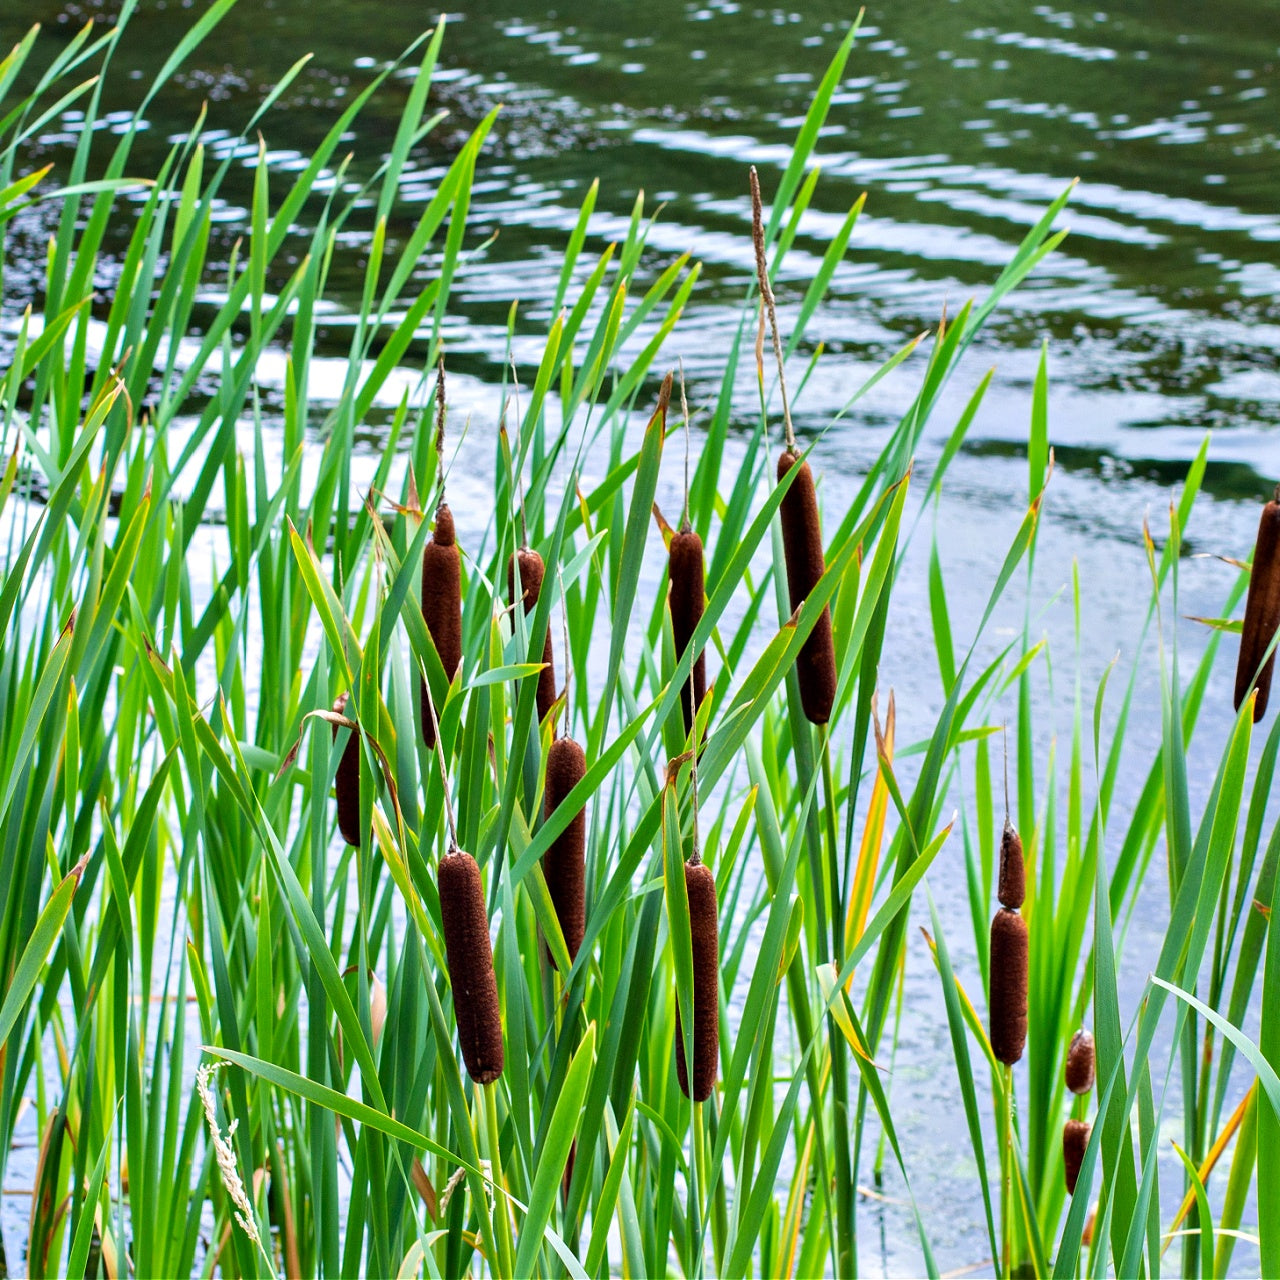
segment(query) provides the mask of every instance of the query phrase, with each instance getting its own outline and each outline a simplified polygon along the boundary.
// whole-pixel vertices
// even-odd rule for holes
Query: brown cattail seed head
[[[335,789],[339,830],[347,844],[358,847],[361,841],[360,814],[360,734],[358,729],[352,729],[340,759],[335,777]],[[348,699],[344,693],[335,703],[333,710],[339,714],[346,714]],[[335,741],[340,727],[336,724],[331,727]]]
[[[1096,1058],[1094,1038],[1090,1032],[1082,1029],[1075,1034],[1070,1044],[1066,1060],[1065,1077],[1067,1088],[1076,1095],[1086,1094],[1092,1089],[1095,1082]]]
[[[717,1078],[719,1061],[719,1012],[718,1003],[719,963],[717,900],[715,880],[709,868],[701,863],[685,863],[685,874],[692,938],[694,1026],[692,1040],[694,1056],[693,1087],[691,1091],[684,1049],[683,1031],[677,1006],[676,1046],[677,1050],[677,1075],[681,1090],[695,1102],[703,1102],[711,1095]]]
[[[543,872],[571,960],[575,958],[581,945],[585,929],[585,858],[586,812],[584,807],[575,814],[563,832],[554,840],[542,859]],[[582,747],[571,738],[563,737],[552,742],[548,755],[543,815],[548,819],[585,775],[586,763]]]
[[[1025,867],[1021,838],[1007,817],[1002,836],[997,897],[1000,903],[1005,907],[1012,909],[1021,908],[1025,899]]]
[[[669,549],[670,605],[677,662],[682,658],[703,615],[704,610],[705,588],[703,542],[695,530],[682,530],[673,535]],[[681,692],[680,701],[686,736],[691,730],[695,711],[706,694],[706,665],[704,648],[693,664],[691,675]]]
[[[533,612],[538,603],[545,574],[544,562],[539,552],[523,547],[510,558],[508,568],[508,581],[509,595],[513,605],[521,599],[526,616]],[[543,650],[543,668],[539,674],[537,690],[537,705],[539,722],[544,721],[557,699],[556,683],[550,627],[548,627]],[[517,563],[520,576],[520,592],[516,590],[515,575]]]
[[[441,857],[438,872],[440,909],[461,1051],[468,1073],[477,1084],[489,1084],[501,1075],[503,1068],[503,1044],[500,1012],[483,887],[478,866],[470,854],[456,850]]]
[[[1017,912],[1001,908],[992,920],[990,936],[990,1038],[993,1051],[998,1061],[1010,1066],[1021,1058],[1026,1041],[1029,943],[1027,923]]]
[[[459,549],[456,544],[453,517],[447,504],[442,502],[437,510],[434,534],[424,549],[421,583],[421,605],[424,622],[435,646],[447,679],[452,680],[462,661],[462,623]],[[428,748],[434,748],[436,738],[426,685],[424,680],[421,686],[421,713],[424,741]]]
[[[821,528],[813,476],[808,462],[800,462],[798,473],[781,502],[780,515],[791,610],[795,612],[814,591],[825,570]],[[827,724],[833,707],[837,680],[830,611],[828,606],[823,611],[798,655],[796,669],[804,714],[814,724]],[[777,473],[780,483],[797,462],[797,455],[785,449],[779,457]]]
[[[1071,1119],[1066,1122],[1063,1133],[1063,1148],[1064,1168],[1066,1187],[1069,1194],[1074,1194],[1079,1174],[1091,1132],[1091,1126],[1085,1121]]]
[[[1235,683],[1234,707],[1238,711],[1257,675],[1257,694],[1253,714],[1254,722],[1260,721],[1266,710],[1276,654],[1270,654],[1260,672],[1259,665],[1280,624],[1280,501],[1273,499],[1264,506],[1259,523],[1248,590]]]

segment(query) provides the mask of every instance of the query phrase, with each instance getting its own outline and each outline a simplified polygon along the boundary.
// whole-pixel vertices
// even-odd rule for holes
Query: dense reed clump
[[[1065,1181],[1068,1194],[1074,1194],[1080,1170],[1091,1133],[1091,1125],[1086,1121],[1071,1119],[1066,1122],[1063,1133],[1063,1152]]]
[[[447,679],[452,680],[462,662],[462,624],[460,552],[455,540],[454,521],[450,507],[442,499],[436,511],[434,533],[424,548],[421,579],[421,609],[423,618],[439,657]],[[427,709],[428,694],[425,679],[421,683],[422,727],[425,745],[431,749],[436,742],[434,722]]]
[[[717,897],[715,879],[709,868],[701,862],[687,862],[684,869],[692,938],[694,1024],[692,1038],[694,1057],[691,1088],[684,1046],[683,1028],[677,1007],[676,1040],[678,1081],[683,1092],[695,1102],[705,1102],[714,1089],[719,1066],[719,942]]]
[[[990,1038],[993,1051],[998,1061],[1010,1066],[1021,1058],[1025,1045],[1028,1020],[1028,994],[1029,938],[1027,923],[1017,911],[1001,907],[992,920],[990,936]]]
[[[543,872],[571,960],[576,959],[585,931],[585,870],[586,810],[582,807],[570,820],[564,831],[553,841],[542,859]],[[560,737],[553,742],[548,753],[544,799],[544,817],[548,820],[586,774],[586,762],[583,748],[572,738]],[[548,957],[555,963],[548,948]]]
[[[479,1085],[491,1084],[502,1074],[504,1058],[501,1018],[483,886],[478,866],[470,854],[454,848],[439,860],[438,883],[441,917],[461,1052],[469,1075]]]
[[[1252,714],[1256,724],[1266,712],[1276,653],[1267,651],[1280,625],[1280,485],[1274,497],[1264,506],[1260,517],[1247,596],[1235,681],[1234,706],[1237,712],[1256,680],[1257,694]]]
[[[704,548],[701,537],[687,524],[672,535],[669,550],[670,605],[676,660],[681,660],[703,615],[705,600]],[[680,698],[685,734],[691,731],[697,710],[706,695],[706,649],[696,657]]]
[[[1065,1080],[1067,1087],[1073,1094],[1084,1095],[1092,1089],[1095,1082],[1096,1064],[1095,1040],[1088,1030],[1082,1029],[1074,1035],[1069,1047],[1065,1067]]]
[[[358,728],[352,728],[338,764],[334,783],[339,831],[347,844],[358,847],[361,842],[360,809],[360,732]],[[334,703],[333,711],[340,715],[345,715],[348,702],[348,695],[344,694]],[[333,724],[332,731],[335,741],[340,726]]]
[[[523,546],[511,556],[508,565],[508,591],[512,605],[522,601],[525,615],[532,613],[538,604],[545,575],[545,565],[542,557],[537,551]],[[550,628],[548,628],[543,649],[543,667],[538,676],[537,695],[538,721],[544,721],[557,700],[557,690]],[[516,590],[516,571],[519,567],[520,591]]]

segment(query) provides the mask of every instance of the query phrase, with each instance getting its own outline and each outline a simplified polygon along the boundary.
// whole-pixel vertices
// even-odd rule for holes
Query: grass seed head
[[[992,920],[990,936],[990,1038],[995,1058],[1009,1066],[1021,1059],[1026,1042],[1028,1011],[1027,996],[1028,988],[1029,935],[1026,920],[1015,911],[1001,908]]]
[[[1253,714],[1254,723],[1262,719],[1267,706],[1275,658],[1274,651],[1259,671],[1265,653],[1280,625],[1280,501],[1275,498],[1264,506],[1259,523],[1248,590],[1235,682],[1234,705],[1237,712],[1257,677],[1257,694]]]
[[[700,536],[692,529],[676,532],[672,537],[669,550],[670,605],[677,662],[682,658],[703,615],[705,598],[704,548]],[[706,692],[705,648],[693,664],[690,678],[681,692],[680,701],[686,735],[691,731],[696,708],[700,706]]]
[[[462,622],[460,568],[460,553],[455,541],[454,521],[449,506],[442,502],[437,510],[434,534],[424,549],[421,582],[421,605],[424,622],[435,646],[446,676],[451,681],[462,662]],[[421,688],[421,717],[425,744],[429,749],[435,747],[435,735],[424,682]]]
[[[1001,844],[998,889],[997,895],[1001,906],[1012,909],[1021,908],[1025,899],[1025,867],[1022,844],[1019,834],[1006,816]]]
[[[812,471],[806,461],[799,463],[799,471],[781,503],[780,515],[791,611],[795,612],[812,593],[826,570],[820,521]],[[830,609],[825,607],[797,656],[796,671],[805,716],[814,724],[826,724],[830,718],[835,698],[837,678]],[[779,455],[777,475],[780,482],[798,461],[798,456],[787,448]]]
[[[358,847],[361,841],[360,818],[360,732],[356,729],[352,729],[338,765],[334,783],[337,806],[338,825],[342,835],[347,844]],[[347,714],[348,700],[344,694],[334,705],[334,711],[340,714]],[[332,725],[333,737],[337,737],[339,725]]]
[[[576,958],[585,930],[585,862],[586,812],[584,807],[572,817],[564,831],[554,840],[542,859],[543,872],[571,960]],[[561,736],[552,743],[548,755],[544,801],[544,815],[548,820],[586,773],[586,762],[582,747],[573,739]]]
[[[512,605],[521,600],[526,615],[531,614],[538,604],[545,575],[545,564],[539,552],[523,547],[513,554],[508,563],[508,589]],[[543,667],[538,677],[537,704],[539,722],[544,721],[557,699],[557,692],[550,626],[548,627],[543,650]],[[516,588],[516,570],[519,566],[520,592]]]
[[[692,1093],[684,1049],[683,1029],[677,1007],[676,1045],[678,1081],[683,1092],[695,1102],[702,1102],[711,1096],[717,1078],[719,1061],[719,973],[718,916],[715,879],[709,868],[701,863],[685,863],[685,874],[692,938],[694,1026],[692,1040],[694,1056]]]
[[[1095,1083],[1096,1063],[1095,1043],[1092,1034],[1087,1030],[1082,1029],[1075,1034],[1070,1044],[1065,1064],[1065,1080],[1067,1087],[1073,1094],[1080,1095],[1088,1093]]]
[[[469,1075],[477,1084],[490,1084],[502,1074],[504,1058],[501,1019],[483,886],[478,866],[470,854],[456,850],[441,857],[438,870],[440,909],[461,1052]]]
[[[1091,1132],[1091,1125],[1081,1120],[1071,1119],[1066,1122],[1063,1132],[1063,1150],[1065,1181],[1068,1194],[1074,1194],[1079,1174]]]

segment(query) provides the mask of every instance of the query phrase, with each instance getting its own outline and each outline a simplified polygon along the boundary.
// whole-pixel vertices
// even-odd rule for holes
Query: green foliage
[[[943,708],[906,775],[876,695],[889,608],[920,510],[936,501],[991,379],[983,379],[954,424],[918,505],[911,466],[944,386],[987,316],[1060,240],[1053,203],[981,302],[940,325],[924,358],[912,342],[869,379],[916,377],[920,389],[844,512],[826,509],[826,576],[793,618],[780,572],[768,390],[732,473],[726,465],[733,388],[751,372],[757,296],[748,295],[691,478],[688,516],[708,544],[707,607],[687,652],[676,661],[653,521],[666,440],[680,425],[657,375],[699,272],[685,256],[640,279],[648,226],[640,199],[624,240],[584,263],[594,185],[566,246],[556,309],[528,390],[504,385],[486,509],[458,511],[464,565],[464,659],[457,675],[443,671],[414,595],[433,495],[452,461],[460,422],[438,453],[429,395],[452,283],[471,245],[466,214],[491,115],[462,143],[407,234],[388,232],[403,170],[438,118],[426,114],[443,24],[404,53],[413,75],[391,151],[361,171],[337,150],[389,68],[349,106],[283,189],[259,145],[248,234],[212,290],[211,234],[230,159],[209,167],[198,121],[143,181],[131,161],[146,106],[235,0],[218,0],[172,53],[126,127],[99,133],[104,71],[136,5],[102,36],[86,26],[31,78],[35,31],[0,62],[0,231],[38,201],[57,212],[39,311],[24,315],[1,366],[0,593],[0,1174],[29,1096],[42,1140],[28,1269],[82,1275],[100,1253],[110,1274],[532,1275],[858,1274],[856,1186],[868,1145],[886,1144],[907,1188],[923,1154],[902,1145],[889,1077],[911,912],[923,895],[990,1246],[1004,1271],[1158,1273],[1164,1238],[1156,1168],[1164,1119],[1181,1119],[1190,1204],[1183,1270],[1225,1268],[1256,1169],[1264,1264],[1276,1258],[1280,955],[1263,904],[1279,905],[1280,825],[1261,841],[1280,732],[1272,731],[1250,787],[1248,709],[1238,721],[1198,824],[1190,811],[1186,763],[1220,632],[1184,686],[1160,617],[1206,460],[1196,458],[1153,573],[1152,611],[1107,744],[1101,735],[1105,679],[1088,724],[1077,678],[1064,803],[1054,756],[1036,768],[1030,679],[1052,656],[1030,627],[989,661],[992,618],[1033,556],[1050,461],[1048,362],[1042,359],[1028,415],[1029,502],[972,635],[956,629],[936,548],[928,588]],[[992,748],[998,700],[1018,696],[1014,791],[1028,862],[1032,1013],[1025,1074],[997,1069],[981,1015],[995,850]],[[459,1065],[434,866],[447,841],[445,787],[486,883],[506,1047],[504,1077],[476,1088]],[[692,1029],[691,926],[680,865],[696,840],[718,883],[722,1060],[711,1100],[691,1106],[675,1082],[676,1009]],[[1122,1026],[1117,974],[1124,923],[1163,832],[1171,856],[1168,940],[1134,1025]],[[764,227],[771,274],[779,270],[818,180],[813,155],[856,33],[849,30],[803,124]],[[1120,839],[1107,832],[1126,727],[1152,635],[1161,647],[1163,745]],[[354,233],[369,249],[340,392],[321,406],[310,384],[333,265]],[[1066,1044],[1089,1012],[1098,1040],[1097,1122],[1070,1208],[1062,1184],[1061,1121],[1087,1111],[1061,1084]],[[580,809],[588,810],[586,939],[571,965],[539,859]],[[927,888],[958,805],[978,969],[965,972]],[[816,732],[799,711],[795,656],[825,607],[832,610],[839,679],[833,723]],[[24,171],[23,142],[74,102],[86,117],[70,172]],[[542,819],[543,759],[556,728],[585,742],[587,775],[550,819]],[[335,840],[331,782],[352,733],[359,741],[361,843]],[[549,568],[536,610],[506,609],[506,561],[526,531]],[[1239,1136],[1224,1200],[1210,1179],[1237,1053],[1262,1084],[1225,1124]],[[856,226],[860,199],[832,241],[784,339],[794,357]],[[546,634],[572,673],[556,726],[536,723],[536,676]],[[92,297],[124,191],[137,196],[110,304]],[[689,750],[676,701],[701,651],[714,671]],[[276,428],[264,422],[263,356],[288,353]],[[351,477],[369,422],[384,435],[372,485],[359,493]],[[418,677],[428,679],[440,721],[439,759],[423,747]],[[1261,1044],[1240,1033],[1263,970]],[[243,128],[264,131],[299,62]],[[199,1065],[215,1065],[213,1116],[191,1087]],[[911,1202],[925,1267],[934,1272],[929,1215]],[[1152,1063],[1157,1028],[1173,1026],[1174,1058]],[[1101,1197],[1090,1256],[1082,1244],[1093,1190]],[[381,411],[406,368],[422,378]]]

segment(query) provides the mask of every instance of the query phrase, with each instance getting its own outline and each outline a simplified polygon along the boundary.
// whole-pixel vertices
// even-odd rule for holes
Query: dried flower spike
[[[1087,1030],[1082,1029],[1075,1034],[1069,1046],[1065,1068],[1065,1080],[1067,1087],[1073,1094],[1080,1095],[1088,1093],[1095,1083],[1096,1065],[1095,1043],[1092,1034]]]
[[[543,872],[571,960],[575,959],[585,933],[585,858],[586,812],[584,807],[572,817],[564,831],[554,840],[542,859]],[[544,802],[544,817],[548,820],[585,775],[586,763],[582,747],[573,739],[562,736],[553,742],[548,753]]]
[[[339,763],[335,777],[335,790],[339,830],[347,844],[358,847],[361,842],[360,817],[360,731],[352,728]],[[345,693],[334,704],[334,711],[344,715],[349,701]],[[339,727],[336,723],[331,729],[336,740]]]
[[[1019,909],[1025,901],[1025,866],[1021,838],[1006,816],[1001,843],[998,886],[997,896],[999,901],[1005,908]]]
[[[705,589],[704,548],[700,536],[693,529],[683,529],[673,534],[669,549],[670,603],[676,659],[678,663],[687,650],[704,611]],[[681,692],[680,702],[686,736],[691,731],[696,710],[701,704],[706,692],[706,649],[694,661],[690,676]]]
[[[1262,660],[1280,624],[1280,485],[1275,497],[1264,506],[1259,523],[1248,590],[1235,683],[1234,707],[1238,711],[1256,678],[1257,694],[1253,712],[1254,723],[1260,721],[1266,711],[1275,659],[1274,652]]]
[[[538,552],[528,548],[522,548],[512,555],[508,567],[508,582],[509,596],[513,605],[519,600],[523,602],[525,615],[532,613],[538,604],[545,575],[544,560]],[[539,722],[544,721],[557,699],[556,683],[551,635],[549,626],[544,640],[543,669],[539,672],[537,691],[537,706]],[[520,579],[520,592],[516,591],[515,576],[518,563]]]
[[[1010,1066],[1022,1057],[1027,1033],[1029,937],[1026,921],[1015,911],[1001,908],[992,920],[990,939],[990,1038],[993,1051],[998,1061]]]
[[[436,511],[434,531],[424,550],[421,579],[421,608],[424,622],[435,646],[447,679],[452,680],[462,661],[462,623],[459,549],[456,544],[454,521],[448,504],[442,501]],[[429,749],[435,746],[435,729],[427,704],[425,680],[421,686],[423,740]]]
[[[501,1019],[483,887],[478,866],[470,854],[455,849],[441,857],[438,869],[438,885],[442,923],[460,1045],[464,1061],[471,1079],[482,1085],[491,1083],[502,1074],[504,1058]]]
[[[692,1042],[694,1056],[692,1093],[684,1048],[683,1030],[677,1008],[676,1044],[678,1081],[683,1092],[695,1102],[702,1102],[711,1096],[717,1078],[719,1061],[719,974],[718,913],[715,879],[709,868],[700,863],[685,863],[685,874],[692,938],[694,1024]]]
[[[780,483],[797,464],[798,472],[781,503],[780,514],[790,605],[793,613],[810,597],[825,572],[825,564],[821,528],[813,476],[807,461],[800,461],[796,453],[787,448],[779,456],[777,474]],[[796,670],[804,713],[813,724],[824,724],[829,721],[835,699],[837,675],[829,605],[824,608],[797,657]]]
[[[1068,1194],[1074,1194],[1079,1174],[1091,1132],[1091,1126],[1085,1121],[1071,1119],[1066,1122],[1063,1133],[1063,1150],[1065,1181]]]

